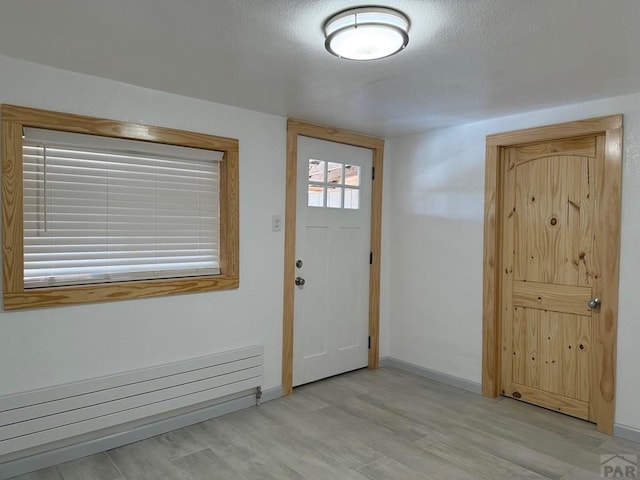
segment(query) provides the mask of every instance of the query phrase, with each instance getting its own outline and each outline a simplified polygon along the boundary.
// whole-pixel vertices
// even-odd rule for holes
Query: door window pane
[[[325,188],[321,185],[317,185],[309,184],[308,187],[308,206],[313,207],[324,207],[324,192]]]
[[[343,164],[340,163],[328,162],[327,179],[327,183],[334,184],[342,184],[343,174]]]
[[[343,187],[327,187],[327,207],[332,208],[342,208],[342,199]]]
[[[310,159],[309,162],[309,182],[317,182],[324,183],[325,179],[325,162],[320,160]]]
[[[360,167],[352,165],[345,165],[345,184],[352,186],[360,186]]]
[[[344,192],[344,209],[359,209],[359,190],[354,188],[346,188]]]

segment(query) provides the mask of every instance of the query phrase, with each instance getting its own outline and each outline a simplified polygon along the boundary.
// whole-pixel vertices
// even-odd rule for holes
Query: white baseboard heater
[[[242,393],[255,393],[257,404],[260,400],[263,375],[263,348],[255,346],[134,371],[33,391],[0,397],[0,464],[4,456],[121,425],[168,413]]]

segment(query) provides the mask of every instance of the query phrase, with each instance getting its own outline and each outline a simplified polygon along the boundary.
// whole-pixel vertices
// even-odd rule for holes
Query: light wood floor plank
[[[360,471],[362,473],[372,480],[393,480],[397,479],[408,480],[435,480],[435,478],[427,476],[426,475],[411,469],[400,463],[392,459],[386,457],[382,457],[361,468]]]
[[[120,473],[109,457],[106,453],[102,453],[81,458],[74,461],[64,463],[58,466],[65,480],[85,480],[89,479],[96,480],[121,480],[122,478]]]
[[[53,466],[23,475],[13,478],[21,480],[64,480],[57,466]]]
[[[227,463],[249,480],[304,480],[304,478],[284,463],[269,455],[267,449],[256,445],[246,436],[230,426],[233,420],[227,417],[200,423],[188,428],[189,432],[213,451],[221,454]]]
[[[192,480],[188,474],[174,465],[166,455],[164,449],[160,446],[160,442],[155,438],[150,439],[138,442],[109,451],[108,454],[118,469],[126,479],[147,480]]]
[[[438,432],[434,432],[415,442],[420,447],[455,464],[463,466],[470,470],[481,474],[493,480],[503,479],[540,480],[547,480],[549,477],[540,474],[521,466],[491,454],[475,446],[471,446],[468,442],[455,436]]]
[[[209,480],[215,478],[227,480],[248,480],[244,476],[237,471],[225,461],[225,459],[208,449],[187,455],[173,461],[172,463],[182,471],[187,473],[190,479],[195,480]]]
[[[294,411],[284,402],[271,402],[271,404],[266,404],[260,409],[260,413],[283,427],[297,437],[315,446],[339,463],[353,469],[357,469],[379,458],[379,454],[364,442],[362,438],[354,438],[350,433],[340,426],[333,428],[328,428],[324,413],[328,407],[312,412],[301,413]]]

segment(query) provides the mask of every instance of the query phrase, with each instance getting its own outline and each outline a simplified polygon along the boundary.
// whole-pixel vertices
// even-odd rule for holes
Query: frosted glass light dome
[[[354,60],[372,60],[387,57],[400,51],[406,47],[409,41],[408,32],[410,23],[407,17],[401,12],[385,7],[361,7],[343,11],[329,18],[324,26],[325,40],[325,48],[331,53],[339,57]]]

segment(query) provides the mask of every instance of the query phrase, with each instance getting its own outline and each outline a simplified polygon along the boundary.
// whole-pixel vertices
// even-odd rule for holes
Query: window
[[[359,209],[360,166],[310,159],[309,162],[308,207],[322,207],[342,209]]]
[[[12,309],[234,288],[238,287],[238,140],[181,131],[2,105],[3,177],[3,207],[4,309]]]
[[[180,277],[219,274],[218,251],[219,236],[218,185],[218,163],[222,158],[222,152],[164,145],[121,139],[29,128],[24,127],[23,136],[24,286],[28,288],[47,286],[100,283],[109,281]]]

